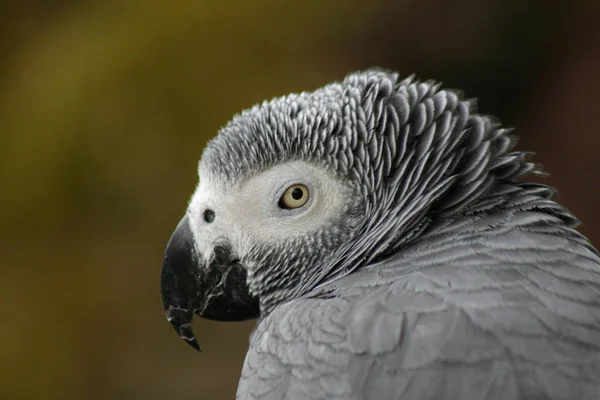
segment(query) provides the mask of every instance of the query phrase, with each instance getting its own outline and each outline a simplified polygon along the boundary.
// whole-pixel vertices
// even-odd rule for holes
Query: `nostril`
[[[211,223],[213,222],[215,218],[215,214],[213,210],[209,209],[206,209],[204,212],[204,219],[207,223]]]

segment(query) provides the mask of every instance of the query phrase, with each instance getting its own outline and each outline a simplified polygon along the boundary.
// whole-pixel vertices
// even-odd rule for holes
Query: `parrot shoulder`
[[[457,235],[451,240],[431,238],[392,261],[359,270],[302,298],[280,305],[256,327],[244,365],[238,395],[242,398],[324,398],[333,399],[442,398],[450,393],[472,399],[511,398],[549,394],[540,392],[544,388],[558,398],[578,393],[578,398],[591,398],[600,388],[600,271],[595,253],[558,235],[510,230],[488,240]]]

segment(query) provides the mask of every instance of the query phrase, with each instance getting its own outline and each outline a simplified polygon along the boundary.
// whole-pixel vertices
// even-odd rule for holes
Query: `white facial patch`
[[[200,183],[191,199],[188,211],[198,250],[205,255],[210,254],[213,244],[220,239],[228,240],[239,258],[248,252],[253,242],[268,243],[309,234],[318,230],[328,222],[336,220],[344,211],[344,207],[352,195],[352,189],[325,169],[302,161],[290,161],[273,167],[233,186],[228,186],[204,171],[200,171]],[[281,197],[289,187],[298,184],[306,185],[309,192],[308,201],[301,207],[294,209],[284,209],[279,206]],[[214,222],[206,222],[204,215],[207,209],[214,211]]]

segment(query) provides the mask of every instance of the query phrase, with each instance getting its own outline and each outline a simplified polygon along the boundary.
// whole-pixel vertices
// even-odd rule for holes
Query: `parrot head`
[[[199,350],[191,328],[193,314],[213,320],[234,321],[263,317],[280,303],[312,293],[319,287],[349,274],[357,269],[398,254],[404,246],[440,224],[464,214],[470,205],[485,198],[500,183],[536,171],[535,165],[525,161],[523,153],[511,153],[515,140],[489,118],[472,113],[472,105],[451,90],[441,90],[434,82],[417,82],[410,78],[399,82],[397,74],[379,70],[350,74],[343,82],[330,84],[313,92],[284,96],[256,106],[234,117],[206,147],[199,164],[199,183],[180,222],[167,245],[161,272],[162,306],[168,319],[182,338]]]

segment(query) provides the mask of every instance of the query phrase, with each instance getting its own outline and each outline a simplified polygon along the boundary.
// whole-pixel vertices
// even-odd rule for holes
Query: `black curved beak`
[[[181,338],[197,350],[201,350],[194,336],[191,326],[194,313],[208,319],[223,321],[240,321],[257,318],[260,314],[258,299],[250,295],[246,282],[246,269],[238,262],[231,259],[231,249],[228,243],[222,242],[215,245],[209,260],[205,260],[202,254],[198,254],[194,245],[193,237],[187,215],[179,223],[167,245],[161,271],[161,287],[162,305],[164,313]]]

